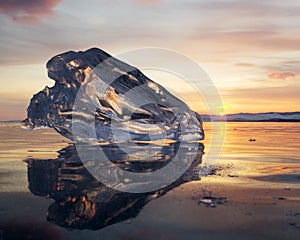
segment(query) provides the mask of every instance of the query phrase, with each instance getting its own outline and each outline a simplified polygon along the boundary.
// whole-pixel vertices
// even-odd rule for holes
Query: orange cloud
[[[275,72],[270,72],[268,75],[270,79],[275,79],[279,80],[292,79],[296,78],[296,74],[292,72],[283,72],[273,71]]]
[[[31,24],[35,24],[41,22],[44,17],[48,16],[53,14],[53,8],[61,2],[64,0],[9,0],[7,1],[0,1],[0,11],[9,17],[13,20],[20,23]]]

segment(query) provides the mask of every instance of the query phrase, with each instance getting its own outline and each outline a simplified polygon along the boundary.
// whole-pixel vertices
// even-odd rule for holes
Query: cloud
[[[296,78],[296,74],[293,72],[284,72],[275,71],[268,73],[268,75],[270,79],[281,80],[292,79]]]
[[[199,9],[208,11],[212,12],[212,11],[224,14],[229,16],[242,17],[250,16],[251,17],[260,17],[264,18],[277,16],[278,17],[285,17],[298,16],[300,12],[300,8],[299,5],[296,5],[291,2],[290,4],[282,3],[284,2],[277,0],[267,1],[259,1],[261,2],[253,1],[231,0],[226,1],[220,0],[213,0],[209,1],[192,1],[190,2],[188,1],[184,4],[196,10]]]
[[[287,86],[274,86],[269,84],[269,85],[264,86],[250,87],[241,87],[229,89],[221,89],[222,97],[227,98],[234,99],[238,101],[244,102],[247,98],[249,102],[253,101],[268,100],[276,99],[277,100],[291,100],[295,99],[299,100],[300,98],[299,92],[300,88],[300,85],[298,84],[291,85]]]
[[[300,51],[300,36],[299,32],[300,12],[300,4],[293,2],[286,4],[284,2],[276,0],[270,1],[253,1],[231,0],[225,1],[215,0],[209,1],[186,1],[184,6],[190,9],[190,15],[198,14],[199,16],[195,21],[195,27],[186,35],[192,40],[197,41],[198,45],[209,46],[219,52],[231,54],[238,54],[245,53],[260,56],[264,53],[269,52],[276,53],[288,51]]]
[[[240,63],[236,63],[235,66],[249,68],[257,67],[258,66],[252,63],[246,63],[242,62]]]
[[[279,86],[275,87],[269,86],[251,87],[247,88],[234,88],[225,90],[221,90],[223,101],[229,103],[235,107],[234,111],[239,111],[243,108],[245,112],[257,112],[280,111],[292,111],[299,110],[300,105],[299,104],[300,97],[299,95],[300,85],[296,84],[292,86]]]
[[[51,16],[53,13],[53,8],[61,2],[64,0],[11,0],[7,1],[3,0],[0,0],[0,11],[9,17],[13,20],[19,23],[29,24],[33,24],[40,23],[43,19],[44,17]]]
[[[163,0],[133,0],[134,3],[140,5],[147,6],[156,5],[160,5],[165,1]]]
[[[209,47],[220,53],[230,53],[241,54],[241,52],[248,53],[253,56],[261,57],[263,53],[269,52],[276,53],[290,51],[300,51],[300,35],[292,35],[269,30],[268,31],[252,30],[251,31],[245,30],[236,30],[228,31],[224,30],[210,31],[201,31],[201,27],[199,31],[195,31],[189,36],[189,40],[195,41],[202,46]]]

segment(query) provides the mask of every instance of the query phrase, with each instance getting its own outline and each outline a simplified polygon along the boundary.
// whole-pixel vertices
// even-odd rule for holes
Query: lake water
[[[190,172],[171,185],[155,192],[138,195],[118,192],[98,183],[78,160],[77,154],[69,141],[50,129],[42,129],[34,131],[27,131],[20,128],[19,123],[7,123],[1,122],[0,127],[1,138],[0,143],[0,239],[48,239],[177,239],[254,239],[299,239],[300,235],[300,123],[226,123],[226,136],[221,155],[217,162],[216,174],[198,180],[194,172]],[[206,194],[227,198],[227,202],[214,207],[198,204],[202,196]],[[214,151],[210,143],[213,130],[210,123],[205,123],[206,140],[202,142],[205,147],[203,158],[204,162],[210,151]],[[142,146],[134,152],[134,157],[118,155],[113,148],[106,148],[109,155],[128,160],[143,154],[146,147]],[[156,155],[161,163],[173,155],[175,146],[170,146]],[[201,162],[202,145],[199,145],[198,159],[193,162],[193,171],[197,170],[196,165]],[[262,222],[267,223],[273,228],[263,227]],[[256,141],[249,141],[252,137]]]

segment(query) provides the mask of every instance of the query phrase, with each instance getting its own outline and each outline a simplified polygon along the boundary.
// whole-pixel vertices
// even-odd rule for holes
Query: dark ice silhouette
[[[93,177],[81,162],[74,146],[70,146],[61,150],[57,159],[53,159],[43,160],[31,158],[27,158],[29,189],[34,195],[53,198],[56,201],[49,206],[47,214],[47,220],[58,225],[66,228],[87,229],[100,229],[105,227],[137,216],[144,206],[152,200],[165,194],[169,191],[184,183],[195,180],[199,180],[199,170],[204,148],[203,144],[199,143],[197,155],[192,155],[194,159],[190,167],[181,177],[171,184],[157,191],[144,193],[131,193],[121,192],[104,185]],[[176,154],[179,146],[177,142],[163,147],[157,153],[157,158],[140,161],[129,155],[133,154],[136,156],[141,154],[147,155],[148,148],[136,148],[134,152],[127,154],[116,145],[111,145],[101,146],[109,159],[116,165],[129,171],[142,172],[153,171],[169,163]],[[186,145],[186,158],[192,157]]]

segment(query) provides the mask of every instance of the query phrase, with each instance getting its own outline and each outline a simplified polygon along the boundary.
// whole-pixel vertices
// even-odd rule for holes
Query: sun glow
[[[231,107],[232,109],[232,106],[228,104],[223,104],[219,109],[218,115],[221,116],[226,116],[228,113],[228,111]]]

